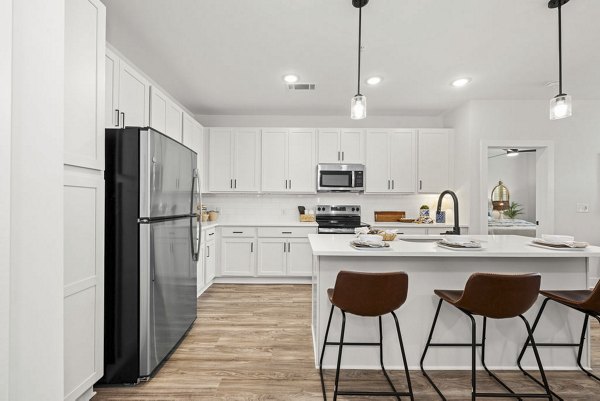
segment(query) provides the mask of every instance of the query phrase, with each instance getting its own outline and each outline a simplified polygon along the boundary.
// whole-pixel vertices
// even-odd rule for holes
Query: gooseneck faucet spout
[[[440,212],[441,210],[442,201],[445,195],[449,195],[453,198],[454,220],[454,227],[452,231],[448,231],[444,234],[461,235],[459,221],[459,204],[458,199],[456,195],[453,191],[449,190],[444,190],[440,195],[438,201],[437,208],[437,212]]]

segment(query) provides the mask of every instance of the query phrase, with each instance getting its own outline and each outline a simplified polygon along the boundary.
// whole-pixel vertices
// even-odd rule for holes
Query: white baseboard
[[[312,277],[216,277],[213,282],[221,284],[312,284]]]
[[[470,371],[470,366],[424,366],[424,369],[428,371]],[[344,366],[340,369],[361,370],[380,370],[380,366],[367,365],[351,365],[349,366]],[[568,366],[556,366],[554,367],[544,367],[544,371],[575,371],[580,369],[578,367]],[[518,367],[494,366],[488,366],[489,369],[495,371],[518,371]],[[385,366],[387,370],[404,370],[404,366],[400,365],[392,365],[388,366],[387,363]],[[416,365],[409,365],[409,371],[415,371],[420,370],[420,366]],[[530,371],[537,371],[537,366],[524,366],[524,369]],[[336,365],[324,365],[323,369],[336,369]],[[483,366],[477,366],[476,371],[484,370]],[[318,362],[315,363],[315,368],[318,368]],[[586,369],[590,369],[587,366]]]

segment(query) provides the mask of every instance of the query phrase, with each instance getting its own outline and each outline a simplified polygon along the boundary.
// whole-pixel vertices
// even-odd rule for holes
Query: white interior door
[[[285,275],[286,271],[287,239],[271,238],[262,238],[258,240],[258,265],[257,274],[260,276],[281,276]]]
[[[260,137],[258,129],[236,129],[234,132],[234,190],[238,191],[253,192],[258,191],[260,187],[259,183],[260,175],[259,168],[260,146]]]
[[[390,161],[390,177],[392,181],[391,187],[392,192],[401,193],[414,193],[416,188],[416,137],[414,131],[392,131],[390,135],[389,149],[391,154]]]
[[[290,130],[288,142],[288,166],[289,188],[290,192],[310,193],[316,192],[316,164],[314,160],[315,146],[315,134],[313,130]]]
[[[263,192],[283,192],[288,190],[288,175],[286,157],[288,146],[288,135],[287,130],[263,130],[262,135],[262,164],[261,168],[262,172],[261,187]]]
[[[375,193],[388,192],[391,190],[390,169],[389,131],[383,130],[369,130],[367,134],[366,169],[366,192]]]
[[[364,131],[362,130],[345,129],[341,131],[340,136],[341,162],[345,164],[364,164]]]
[[[319,129],[318,134],[318,163],[341,163],[341,155],[339,145],[339,129]]]
[[[209,136],[209,190],[215,192],[233,191],[233,172],[232,168],[233,164],[232,157],[232,129],[222,128],[224,129],[211,129]]]

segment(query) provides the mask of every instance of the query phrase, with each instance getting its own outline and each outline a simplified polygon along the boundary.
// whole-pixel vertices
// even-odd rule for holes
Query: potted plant
[[[421,206],[419,212],[420,217],[429,217],[430,213],[429,206],[424,204],[422,205]]]
[[[523,210],[522,205],[516,202],[511,202],[507,209],[503,211],[503,214],[510,219],[514,219],[515,218],[519,215],[523,215]]]

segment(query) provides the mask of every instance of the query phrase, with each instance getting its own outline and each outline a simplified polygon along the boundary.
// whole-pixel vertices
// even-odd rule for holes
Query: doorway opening
[[[554,148],[551,142],[535,141],[491,141],[482,143],[480,207],[482,212],[480,231],[492,235],[518,235],[534,237],[544,234],[552,234],[554,230]]]

